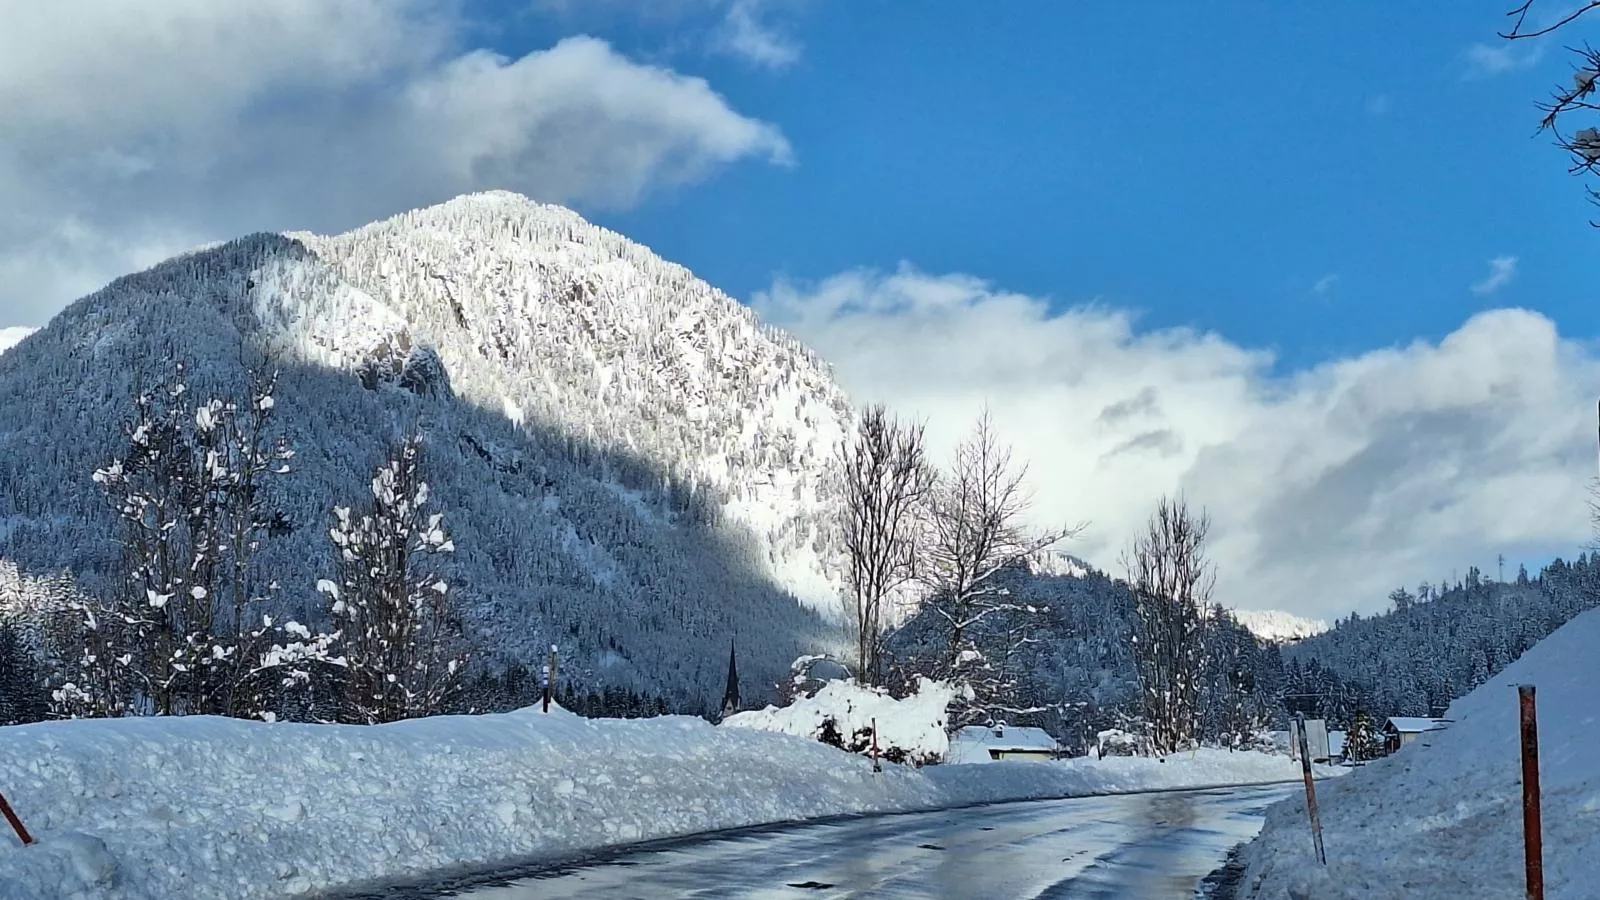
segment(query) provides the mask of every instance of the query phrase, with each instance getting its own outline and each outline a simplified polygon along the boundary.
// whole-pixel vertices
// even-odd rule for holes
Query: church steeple
[[[727,680],[727,684],[723,701],[721,715],[723,719],[740,710],[741,702],[735,651],[731,640]]]

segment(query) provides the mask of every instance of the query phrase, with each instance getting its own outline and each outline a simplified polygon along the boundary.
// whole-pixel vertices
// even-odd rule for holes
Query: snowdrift
[[[899,701],[883,691],[844,680],[829,681],[811,697],[800,697],[787,707],[768,706],[764,709],[735,714],[722,721],[724,727],[764,730],[822,741],[855,753],[870,751],[874,721],[877,728],[877,745],[883,759],[920,765],[945,761],[950,746],[946,730],[946,711],[956,692],[952,686],[922,677],[916,693]]]
[[[639,720],[590,720],[554,709],[468,717],[445,717],[377,726],[270,724],[208,717],[66,721],[0,728],[0,787],[40,842],[25,849],[8,833],[0,833],[0,898],[283,898],[373,880],[415,877],[431,871],[487,866],[706,830],[841,814],[918,810],[983,802],[1288,779],[1298,770],[1284,757],[1214,751],[1171,758],[937,766],[916,770],[891,764],[875,775],[868,760],[807,739],[746,728],[718,728],[689,716]]]
[[[1333,783],[1319,796],[1329,866],[1321,870],[1312,856],[1303,798],[1283,802],[1270,811],[1262,834],[1243,852],[1248,865],[1242,897],[1335,900],[1459,898],[1523,898],[1524,891],[1517,683],[1537,685],[1543,798],[1544,868],[1548,897],[1594,897],[1600,883],[1600,856],[1592,850],[1597,811],[1600,807],[1600,766],[1593,755],[1600,744],[1600,718],[1593,713],[1600,690],[1600,670],[1593,665],[1594,648],[1600,645],[1600,611],[1589,611],[1573,619],[1480,688],[1453,704],[1447,715],[1455,724]]]

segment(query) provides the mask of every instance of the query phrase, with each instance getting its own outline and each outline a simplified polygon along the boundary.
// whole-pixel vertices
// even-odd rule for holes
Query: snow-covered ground
[[[278,725],[205,717],[54,722],[0,728],[0,788],[40,842],[26,849],[0,831],[0,898],[276,898],[376,879],[405,877],[448,868],[477,868],[533,857],[723,828],[848,813],[930,809],[990,801],[1269,781],[1296,777],[1297,767],[1284,757],[1208,750],[1162,760],[1134,758],[935,766],[918,771],[891,765],[874,775],[869,761],[802,738],[752,729],[717,728],[697,719],[589,720],[560,711],[419,720],[381,726]]]
[[[818,740],[830,723],[845,748],[859,752],[871,747],[874,725],[877,732],[877,748],[889,758],[919,764],[945,761],[950,746],[946,731],[946,710],[956,691],[949,685],[924,678],[913,695],[897,701],[887,691],[860,686],[849,680],[828,681],[814,696],[797,698],[789,705],[733,714],[723,721],[723,727],[755,729]]]
[[[1447,716],[1454,723],[1329,786],[1319,796],[1328,864],[1324,871],[1313,859],[1303,800],[1291,800],[1270,810],[1262,835],[1245,850],[1244,898],[1348,900],[1460,898],[1520,898],[1524,896],[1519,729],[1517,683],[1537,685],[1543,805],[1545,879],[1549,898],[1594,897],[1600,881],[1600,856],[1594,852],[1594,830],[1600,808],[1600,770],[1595,754],[1600,744],[1600,718],[1594,714],[1596,696],[1600,696],[1600,670],[1593,665],[1594,648],[1600,644],[1600,611],[1589,611],[1572,620],[1480,688],[1453,704]]]

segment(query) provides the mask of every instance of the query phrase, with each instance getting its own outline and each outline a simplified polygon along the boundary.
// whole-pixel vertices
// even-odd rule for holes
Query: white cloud
[[[1541,43],[1530,43],[1518,44],[1504,42],[1494,45],[1475,43],[1468,47],[1465,53],[1469,77],[1490,77],[1532,67],[1542,59],[1546,46]]]
[[[1280,608],[1319,618],[1382,608],[1389,590],[1478,565],[1490,572],[1497,552],[1519,559],[1545,552],[1571,553],[1589,537],[1585,487],[1593,472],[1592,396],[1600,364],[1534,311],[1498,310],[1479,314],[1441,342],[1379,350],[1280,377],[1271,374],[1272,355],[1240,347],[1218,336],[1179,329],[1141,332],[1126,312],[1092,306],[1056,311],[1043,299],[1005,293],[978,279],[903,269],[891,275],[850,272],[807,287],[781,282],[755,300],[758,311],[818,349],[860,401],[880,400],[927,419],[930,443],[945,454],[987,401],[1003,433],[1030,465],[1039,523],[1092,522],[1088,533],[1067,548],[1110,570],[1160,494],[1180,490],[1213,513],[1219,601],[1246,608]]]
[[[571,21],[594,21],[598,14],[608,16],[623,14],[646,24],[691,33],[695,44],[715,52],[743,59],[755,65],[775,69],[786,68],[799,60],[803,48],[781,20],[804,4],[807,0],[653,0],[646,2],[633,0],[534,0],[535,8],[548,14],[557,14]]]
[[[1322,295],[1327,295],[1337,283],[1339,280],[1339,274],[1330,273],[1319,278],[1314,284],[1312,289],[1315,294]]]
[[[1516,273],[1517,257],[1513,256],[1498,256],[1489,261],[1490,272],[1483,280],[1472,285],[1470,289],[1473,293],[1482,296],[1487,296],[1492,294],[1509,284],[1514,278]]]
[[[703,80],[625,58],[603,42],[579,36],[513,60],[466,47],[454,0],[288,0],[260,5],[179,0],[154,5],[86,0],[73,4],[30,4],[8,12],[0,37],[0,115],[8,136],[0,145],[0,323],[41,321],[73,297],[160,252],[256,230],[343,228],[471,190],[505,187],[551,202],[614,207],[634,204],[652,191],[692,182],[740,159],[788,162],[792,151],[777,128],[737,112]]]
[[[719,33],[722,47],[728,52],[754,63],[772,68],[782,68],[791,65],[800,58],[801,48],[794,38],[772,24],[768,17],[769,0],[732,0]]]
[[[36,329],[28,327],[11,326],[13,327],[0,327],[0,355],[5,352],[33,333]]]

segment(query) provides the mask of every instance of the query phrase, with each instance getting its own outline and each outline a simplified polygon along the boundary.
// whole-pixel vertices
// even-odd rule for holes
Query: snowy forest
[[[821,359],[685,271],[569,212],[507,195],[481,195],[398,217],[339,237],[257,235],[173,260],[84,298],[0,358],[0,725],[70,715],[196,714],[358,723],[525,706],[539,699],[547,653],[558,654],[557,701],[586,715],[716,714],[730,645],[737,647],[747,707],[776,700],[791,661],[804,654],[834,654],[864,683],[900,693],[925,675],[963,685],[950,722],[1042,725],[1071,752],[1085,752],[1108,728],[1145,737],[1161,753],[1200,743],[1239,747],[1284,721],[1291,700],[1343,727],[1357,718],[1436,713],[1594,601],[1596,560],[1587,556],[1500,584],[1472,569],[1460,584],[1396,590],[1388,614],[1338,621],[1331,631],[1285,646],[1258,640],[1211,597],[1205,512],[1164,498],[1117,574],[1070,562],[1054,549],[1079,527],[1027,528],[1027,471],[983,416],[944,469],[925,458],[921,428],[876,406],[854,411]]]

